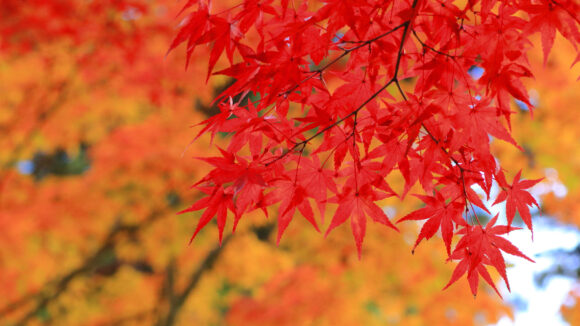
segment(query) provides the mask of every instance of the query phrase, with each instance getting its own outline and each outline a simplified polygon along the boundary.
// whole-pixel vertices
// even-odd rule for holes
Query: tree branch
[[[16,310],[32,301],[37,301],[33,308],[26,313],[13,326],[25,325],[35,316],[52,302],[58,299],[62,294],[66,292],[71,282],[81,276],[88,274],[97,269],[103,266],[103,262],[105,259],[116,246],[119,235],[124,234],[133,234],[163,216],[160,211],[154,211],[141,223],[136,225],[120,224],[115,224],[107,235],[98,249],[78,267],[61,277],[46,283],[39,292],[30,294],[7,305],[0,309],[0,317],[4,316]]]
[[[167,285],[169,304],[170,305],[167,313],[164,317],[160,317],[156,324],[158,326],[171,326],[175,324],[178,314],[189,296],[198,284],[203,274],[207,271],[213,268],[214,264],[230,241],[232,235],[230,234],[224,238],[221,246],[218,246],[208,253],[204,259],[198,267],[190,276],[189,282],[183,290],[179,294],[175,295],[173,286],[172,273],[168,273],[168,281]]]

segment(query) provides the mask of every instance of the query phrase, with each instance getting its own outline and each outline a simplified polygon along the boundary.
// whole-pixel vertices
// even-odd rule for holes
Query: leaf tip
[[[362,247],[361,245],[357,243],[357,250],[358,260],[361,261],[362,257]]]

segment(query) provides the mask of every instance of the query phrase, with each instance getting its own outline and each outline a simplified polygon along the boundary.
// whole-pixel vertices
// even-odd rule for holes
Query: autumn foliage
[[[216,12],[209,1],[189,0],[183,10],[187,12],[170,50],[184,43],[188,61],[196,49],[207,44],[211,47],[207,75],[225,75],[236,81],[216,98],[220,113],[201,123],[200,134],[229,134],[228,144],[217,156],[199,157],[214,168],[194,186],[207,195],[182,212],[204,210],[193,237],[215,217],[221,242],[228,215],[232,217],[234,230],[244,215],[259,208],[268,216],[268,209],[278,203],[278,242],[298,211],[317,230],[321,229],[327,207],[331,207],[333,214],[325,235],[348,220],[360,258],[368,219],[397,230],[380,206],[380,200],[391,197],[403,199],[410,191],[426,205],[396,221],[425,220],[415,245],[434,236],[440,229],[449,259],[459,262],[447,287],[466,273],[473,295],[477,293],[479,276],[495,288],[487,267],[493,267],[508,284],[503,253],[530,259],[502,236],[517,228],[511,226],[517,209],[528,229],[532,231],[530,207],[537,204],[528,189],[541,180],[521,180],[521,171],[509,182],[502,167],[490,151],[490,142],[503,141],[520,148],[511,134],[512,99],[534,109],[522,80],[533,76],[527,55],[532,34],[540,33],[545,62],[548,58],[557,30],[576,48],[580,40],[578,28],[580,7],[575,1],[493,1],[351,1],[301,2],[247,1]],[[508,225],[495,225],[496,216],[484,227],[479,220],[476,208],[491,214],[485,201],[494,205],[506,201]],[[405,181],[397,190],[391,185],[398,176]],[[495,182],[502,191],[498,194],[490,193]],[[483,74],[476,78],[469,72],[483,69]]]
[[[524,264],[529,263],[512,240],[516,230],[535,220],[537,191],[562,181],[570,192],[564,198],[549,192],[537,202],[543,213],[580,226],[580,181],[577,83],[580,65],[570,66],[578,58],[578,9],[574,2],[486,1],[350,2],[115,0],[0,0],[0,303],[0,325],[438,325],[488,325],[511,313],[511,308],[495,294],[510,273],[507,252]],[[534,120],[524,108],[525,99],[534,106]],[[569,319],[577,318],[573,308],[564,310]],[[509,216],[494,216],[505,205]],[[537,78],[522,78],[532,70]],[[560,173],[544,173],[549,166]]]

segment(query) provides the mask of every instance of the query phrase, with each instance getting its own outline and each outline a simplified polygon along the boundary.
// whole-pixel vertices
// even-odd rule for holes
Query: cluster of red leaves
[[[170,50],[185,42],[188,58],[199,45],[211,45],[208,75],[219,74],[231,77],[235,82],[217,98],[221,113],[203,122],[200,134],[228,133],[231,137],[221,157],[201,158],[215,168],[194,186],[209,195],[182,212],[205,209],[194,235],[216,215],[221,238],[229,210],[234,217],[234,229],[243,214],[259,208],[267,214],[267,208],[279,202],[278,241],[297,210],[318,230],[318,225],[311,203],[315,203],[322,217],[328,204],[338,205],[326,233],[349,220],[360,257],[367,218],[396,229],[376,201],[393,196],[403,197],[418,182],[427,195],[419,195],[425,206],[399,220],[426,220],[415,245],[441,231],[450,260],[460,260],[449,285],[465,273],[475,296],[480,275],[495,289],[485,265],[493,266],[507,282],[502,252],[527,258],[501,235],[517,228],[511,226],[517,209],[531,231],[532,227],[529,207],[537,204],[527,190],[540,180],[520,180],[519,172],[511,184],[506,181],[501,167],[489,150],[492,137],[517,145],[510,132],[511,100],[516,99],[532,107],[521,78],[532,76],[526,56],[531,33],[541,32],[544,51],[547,57],[557,30],[575,46],[580,43],[579,18],[580,6],[573,0],[471,0],[462,4],[449,0],[357,1],[329,0],[319,3],[260,0],[246,0],[236,6],[214,13],[208,0],[189,0],[184,9],[188,11]],[[494,205],[506,200],[508,225],[495,227],[496,217],[483,228],[474,216],[476,206],[489,213],[487,206],[474,190],[476,185]],[[385,180],[393,171],[401,174],[405,181],[404,189],[397,194]],[[224,52],[230,65],[225,69],[214,73],[214,67]],[[473,78],[469,71],[476,66],[484,70],[482,78]],[[490,198],[494,181],[503,190],[496,198]],[[414,90],[405,92],[402,80],[414,81]],[[452,251],[452,243],[455,234],[459,239]]]

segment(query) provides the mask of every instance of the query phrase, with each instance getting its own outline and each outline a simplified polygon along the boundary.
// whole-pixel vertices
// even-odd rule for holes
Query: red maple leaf
[[[352,231],[355,241],[359,258],[361,257],[362,245],[366,230],[366,225],[367,215],[374,221],[390,227],[398,231],[398,230],[390,221],[388,217],[381,208],[373,202],[382,196],[378,192],[371,189],[370,185],[366,185],[357,191],[349,186],[345,187],[342,192],[335,197],[328,200],[332,202],[338,202],[339,205],[325,234],[326,237],[332,230],[346,221],[350,217]]]
[[[458,226],[468,226],[462,215],[464,204],[456,201],[446,203],[446,199],[438,191],[435,197],[417,195],[427,206],[411,213],[398,220],[397,223],[408,220],[427,220],[423,226],[413,247],[413,251],[423,239],[430,239],[440,228],[448,255],[450,255],[451,245],[453,234],[454,224]]]
[[[202,228],[216,216],[219,233],[219,241],[221,245],[223,235],[223,231],[225,227],[228,209],[234,213],[236,213],[232,199],[233,195],[230,187],[224,190],[223,186],[222,187],[213,188],[213,192],[210,193],[208,197],[205,197],[199,200],[188,208],[179,212],[179,214],[196,211],[201,209],[205,209],[189,242],[191,245],[191,243]],[[208,191],[210,189],[202,188],[201,191]]]
[[[580,5],[573,0],[547,1],[536,2],[528,0],[524,0],[522,8],[527,12],[530,17],[530,23],[526,29],[526,33],[532,33],[539,31],[541,34],[542,47],[544,55],[544,65],[546,64],[550,50],[553,46],[557,30],[575,46],[575,41],[580,40],[580,33],[575,23],[579,20],[578,15],[580,9]]]
[[[499,294],[495,285],[484,265],[489,265],[494,267],[506,283],[508,290],[510,290],[510,286],[507,278],[505,262],[501,251],[516,256],[524,258],[531,262],[535,262],[525,255],[510,242],[499,235],[505,234],[512,230],[520,229],[502,225],[495,226],[498,216],[498,214],[487,223],[485,228],[479,225],[475,226],[466,226],[457,233],[463,235],[448,260],[460,260],[450,280],[444,289],[448,287],[460,278],[465,272],[469,272],[467,278],[474,296],[476,295],[478,283],[478,274],[482,276],[487,283]]]
[[[502,171],[496,174],[496,180],[502,188],[502,192],[498,196],[492,205],[505,201],[506,201],[506,213],[508,222],[508,226],[510,228],[517,209],[522,219],[530,231],[533,231],[529,206],[535,205],[539,209],[539,205],[529,192],[525,190],[533,186],[542,180],[544,178],[533,180],[520,180],[521,174],[521,169],[514,178],[512,184],[508,184]]]
[[[281,200],[278,217],[278,225],[277,244],[279,244],[283,233],[291,221],[295,213],[296,209],[310,222],[317,231],[319,231],[318,225],[314,217],[314,214],[308,198],[306,189],[290,180],[281,180],[275,183],[276,187],[272,194],[276,201]]]

